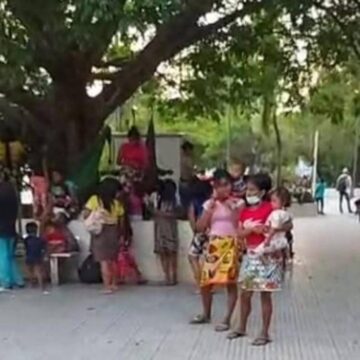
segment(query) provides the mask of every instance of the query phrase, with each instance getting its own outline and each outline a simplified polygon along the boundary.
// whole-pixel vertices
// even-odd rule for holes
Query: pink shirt
[[[209,236],[237,236],[237,231],[236,224],[234,220],[234,216],[239,210],[235,207],[230,210],[229,206],[224,203],[217,201],[213,214],[209,231]],[[209,210],[210,205],[210,201],[206,201],[203,207],[205,211]]]

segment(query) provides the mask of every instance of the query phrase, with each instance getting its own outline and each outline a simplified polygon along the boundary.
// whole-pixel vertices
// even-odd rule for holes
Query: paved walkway
[[[297,260],[288,278],[286,290],[276,296],[276,314],[273,329],[274,342],[264,349],[254,348],[249,345],[250,338],[228,343],[224,335],[215,333],[212,325],[201,327],[192,327],[187,324],[188,318],[199,310],[199,298],[191,293],[189,288],[127,287],[113,297],[100,296],[97,287],[74,285],[62,286],[46,297],[36,291],[28,290],[0,295],[0,360],[151,360],[230,360],[234,359],[259,360],[356,360],[360,358],[360,226],[355,219],[347,216],[329,215],[325,217],[298,220],[296,226],[296,246]],[[253,337],[260,327],[257,300],[249,329],[249,337]],[[215,299],[214,320],[220,320],[224,305],[224,296],[220,292]],[[334,213],[334,206],[330,206],[328,211]]]

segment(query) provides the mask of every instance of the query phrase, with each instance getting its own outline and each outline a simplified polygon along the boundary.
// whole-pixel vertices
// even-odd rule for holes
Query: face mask
[[[261,199],[260,197],[255,195],[256,196],[246,196],[246,202],[250,205],[256,205],[260,203]]]

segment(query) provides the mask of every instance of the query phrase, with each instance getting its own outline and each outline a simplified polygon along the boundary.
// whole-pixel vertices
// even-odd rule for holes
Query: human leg
[[[212,286],[204,286],[202,287],[201,288],[201,295],[203,310],[203,314],[196,316],[191,322],[191,324],[202,324],[210,322],[211,317],[212,303]]]
[[[44,276],[43,265],[41,264],[37,264],[33,266],[34,275],[35,275],[37,282],[39,286],[42,290],[45,290]]]
[[[189,255],[188,258],[189,263],[191,267],[192,272],[194,277],[195,283],[196,281],[197,287],[200,283],[201,271],[201,267],[199,257],[191,255]]]
[[[110,263],[106,260],[102,260],[104,261],[100,261],[100,263],[102,279],[104,287],[104,291],[105,293],[109,293],[112,292],[112,286],[111,288],[112,283],[111,270],[109,264]]]
[[[178,255],[176,252],[172,252],[174,253],[169,254],[169,262],[170,276],[170,280],[172,285],[176,285],[178,282],[178,275],[177,271],[178,265]]]
[[[217,326],[215,330],[218,331],[227,331],[230,327],[231,323],[231,319],[235,308],[238,297],[238,293],[237,284],[228,284],[227,287],[227,308],[225,316],[221,324]]]
[[[166,252],[159,254],[163,272],[165,277],[165,280],[166,284],[170,284],[171,280],[170,271],[170,267],[169,254]]]
[[[273,310],[272,299],[272,294],[269,292],[262,292],[261,295],[262,320],[263,321],[262,330],[260,334],[257,339],[253,342],[253,345],[257,346],[261,346],[265,345],[270,342],[269,329],[270,327]]]
[[[350,201],[350,197],[348,193],[346,192],[345,191],[344,196],[346,200],[348,211],[350,213],[352,213],[352,210]]]
[[[343,206],[344,192],[340,192],[339,195],[339,207],[340,213],[343,213]]]

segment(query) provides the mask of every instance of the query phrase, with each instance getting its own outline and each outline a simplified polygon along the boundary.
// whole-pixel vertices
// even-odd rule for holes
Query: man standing
[[[345,201],[346,200],[349,213],[353,213],[352,212],[350,201],[350,197],[352,186],[352,180],[350,175],[349,174],[349,170],[346,168],[344,168],[341,175],[339,176],[337,180],[336,187],[339,193],[339,204],[340,212],[343,213],[343,201],[345,197]]]

